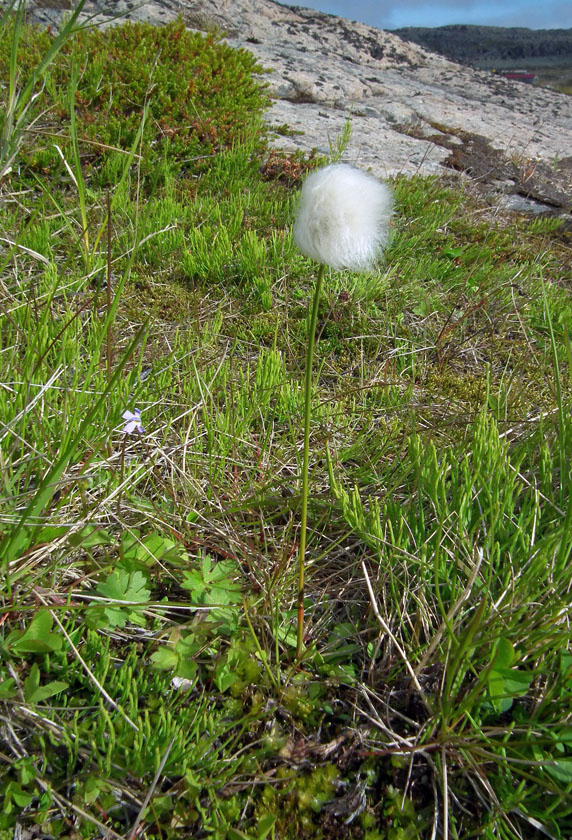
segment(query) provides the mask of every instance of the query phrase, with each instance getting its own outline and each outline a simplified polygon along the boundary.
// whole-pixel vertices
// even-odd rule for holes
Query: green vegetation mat
[[[391,243],[381,269],[368,275],[327,273],[315,353],[304,656],[295,662],[297,549],[307,308],[318,268],[296,252],[289,228],[303,174],[325,161],[270,152],[262,118],[268,103],[263,71],[248,52],[231,50],[215,35],[188,33],[180,22],[157,30],[144,24],[55,36],[24,26],[20,6],[2,20],[0,48],[0,674],[0,838],[364,838],[564,838],[572,836],[571,466],[571,237],[569,221],[503,215],[468,190],[428,178],[395,178],[396,210]]]

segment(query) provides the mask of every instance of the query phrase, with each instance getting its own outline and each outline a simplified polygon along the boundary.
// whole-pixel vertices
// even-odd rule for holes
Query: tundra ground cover
[[[387,838],[569,836],[572,830],[570,588],[571,310],[571,234],[563,220],[501,216],[463,189],[431,179],[395,179],[396,215],[386,266],[368,276],[327,272],[318,318],[312,416],[304,652],[296,664],[296,574],[307,309],[317,270],[291,242],[292,211],[302,176],[317,163],[268,152],[260,119],[265,104],[264,77],[250,56],[174,25],[158,31],[141,25],[73,36],[37,81],[30,125],[0,186],[0,554],[2,565],[0,632],[1,831],[60,837]],[[28,78],[52,44],[49,34],[20,27],[19,83]],[[10,55],[15,23],[6,20],[0,55]],[[5,100],[10,92],[10,65],[0,65]]]

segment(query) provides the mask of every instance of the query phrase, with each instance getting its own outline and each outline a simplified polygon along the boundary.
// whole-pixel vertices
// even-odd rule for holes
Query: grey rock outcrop
[[[439,174],[453,166],[471,173],[470,164],[456,167],[455,162],[466,158],[454,152],[457,147],[471,149],[470,138],[480,137],[479,149],[489,148],[493,164],[500,159],[508,165],[508,176],[494,179],[506,191],[569,210],[572,191],[572,169],[565,160],[572,154],[572,97],[543,89],[525,86],[485,72],[463,67],[385,31],[320,12],[266,0],[114,0],[91,0],[84,9],[101,23],[119,17],[163,24],[181,14],[188,27],[205,30],[220,28],[230,45],[250,49],[271,72],[267,78],[274,102],[267,118],[277,130],[272,144],[287,151],[316,149],[325,153],[341,134],[347,118],[351,118],[352,136],[344,159],[368,168],[382,177],[403,173]],[[36,22],[57,24],[71,0],[29,0],[29,14]],[[541,165],[555,181],[554,198],[530,189],[531,175]]]

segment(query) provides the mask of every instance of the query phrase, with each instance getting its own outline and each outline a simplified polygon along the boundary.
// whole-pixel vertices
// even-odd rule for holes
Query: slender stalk
[[[125,459],[125,455],[127,440],[127,434],[124,433],[122,445],[120,465],[120,473],[119,490],[117,498],[117,514],[119,520],[121,516],[121,502],[123,489],[124,471]]]
[[[311,405],[312,367],[317,319],[325,266],[321,263],[318,273],[310,317],[306,361],[304,416],[304,435],[302,477],[302,496],[301,523],[299,547],[298,598],[296,659],[300,660],[302,651],[304,630],[304,584],[308,502],[309,488],[309,444]]]
[[[257,649],[260,660],[268,675],[276,691],[280,692],[280,680],[279,673],[276,678],[269,665],[266,653],[262,648],[256,634],[249,615],[246,600],[243,595],[242,599],[243,603],[244,612],[252,638]]]
[[[106,285],[107,299],[107,315],[109,316],[112,307],[111,278],[112,273],[111,266],[111,201],[109,187],[107,190],[107,279]],[[107,362],[107,380],[110,381],[112,376],[112,321],[109,319],[107,327],[106,358]]]

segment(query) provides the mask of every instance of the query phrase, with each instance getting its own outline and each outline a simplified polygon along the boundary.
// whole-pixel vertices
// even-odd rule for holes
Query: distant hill
[[[486,26],[460,25],[451,25],[434,28],[408,27],[391,31],[405,39],[457,62],[482,69],[493,69],[525,68],[533,71],[545,68],[566,67],[572,66],[572,29],[534,30],[523,28],[506,28]]]

